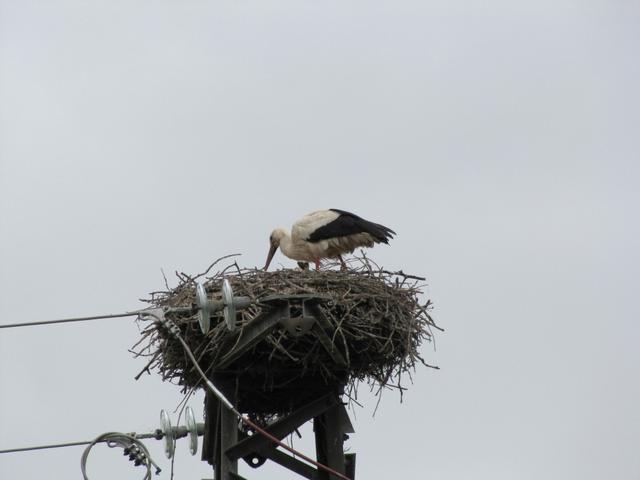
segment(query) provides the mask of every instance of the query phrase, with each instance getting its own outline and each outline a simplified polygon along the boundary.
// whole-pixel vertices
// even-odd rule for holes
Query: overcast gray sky
[[[223,254],[240,252],[243,267],[263,264],[269,232],[316,208],[348,209],[399,232],[392,244],[370,252],[377,263],[428,277],[437,320],[447,331],[423,352],[441,371],[418,370],[403,404],[390,392],[373,419],[374,400],[363,390],[349,449],[358,453],[357,478],[508,479],[640,479],[640,329],[638,321],[640,140],[640,3],[636,1],[151,1],[0,1],[0,323],[115,312],[140,307],[137,299],[163,286],[160,270],[198,272]],[[0,448],[89,439],[103,432],[156,429],[160,408],[173,409],[181,399],[179,389],[154,377],[132,378],[144,366],[127,352],[139,333],[130,319],[0,331]],[[0,456],[0,478],[79,478],[80,447]],[[91,480],[142,477],[117,451],[98,447],[88,463]],[[187,454],[182,442],[176,463],[176,480],[212,477],[205,464]],[[279,467],[244,472],[248,478],[294,478]],[[156,442],[148,444],[168,479],[169,465]],[[295,445],[311,453],[309,437]],[[190,403],[201,414],[202,394]],[[295,265],[280,255],[275,260],[288,267]]]

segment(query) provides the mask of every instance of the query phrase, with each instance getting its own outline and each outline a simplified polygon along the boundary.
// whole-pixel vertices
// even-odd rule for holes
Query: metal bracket
[[[327,296],[309,295],[303,294],[299,295],[285,295],[271,296],[261,299],[259,304],[268,307],[265,311],[244,326],[240,339],[234,343],[234,348],[223,356],[218,365],[220,369],[225,368],[241,356],[248,349],[268,335],[277,325],[281,325],[294,336],[300,336],[310,332],[314,334],[328,353],[337,364],[343,366],[347,365],[345,358],[327,333],[333,327],[319,308],[320,303],[331,298]],[[298,310],[303,314],[292,317],[293,309]]]
[[[316,318],[310,310],[309,302],[310,303],[318,300],[314,300],[302,299],[302,316],[291,317],[291,304],[289,301],[288,315],[280,320],[280,322],[285,329],[293,336],[298,337],[303,335],[310,331],[316,321]]]

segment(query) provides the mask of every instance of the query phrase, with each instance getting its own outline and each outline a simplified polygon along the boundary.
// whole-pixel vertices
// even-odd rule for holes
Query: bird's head
[[[265,272],[267,270],[270,264],[272,259],[276,252],[282,240],[287,234],[285,230],[281,228],[276,228],[278,229],[273,230],[270,236],[269,243],[270,241],[270,246],[266,262],[264,268]]]

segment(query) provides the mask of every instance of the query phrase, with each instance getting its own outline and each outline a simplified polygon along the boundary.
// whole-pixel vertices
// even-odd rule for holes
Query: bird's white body
[[[278,246],[284,255],[295,260],[305,262],[315,262],[317,267],[321,259],[339,257],[343,254],[350,253],[359,247],[370,247],[379,242],[386,242],[386,236],[390,239],[389,232],[394,233],[385,227],[367,221],[347,212],[339,210],[319,210],[306,215],[294,223],[290,233],[282,228],[275,229],[271,235],[271,249],[267,262],[266,269]]]

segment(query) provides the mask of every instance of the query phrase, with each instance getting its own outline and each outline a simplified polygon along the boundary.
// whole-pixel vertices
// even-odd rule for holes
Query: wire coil
[[[111,448],[120,447],[124,449],[124,454],[129,455],[129,459],[137,466],[142,465],[147,469],[143,480],[152,480],[152,466],[155,467],[155,473],[159,474],[161,470],[151,457],[149,452],[145,445],[137,438],[128,434],[117,432],[107,432],[95,438],[85,449],[81,458],[81,470],[84,480],[89,480],[86,470],[86,465],[89,454],[94,446],[98,443],[104,442]]]

